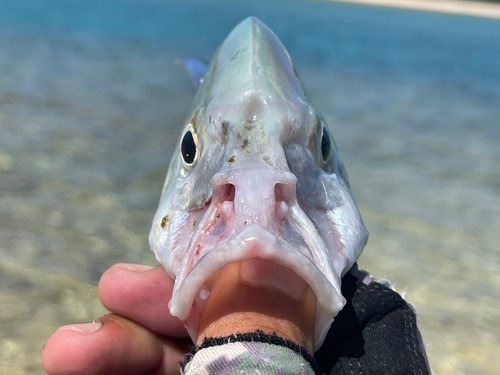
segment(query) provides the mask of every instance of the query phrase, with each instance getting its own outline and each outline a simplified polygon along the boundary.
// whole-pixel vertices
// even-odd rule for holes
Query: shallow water
[[[91,320],[105,311],[98,303],[95,285],[103,271],[116,262],[156,263],[146,241],[169,161],[193,96],[188,77],[172,61],[183,56],[209,58],[233,26],[248,15],[255,15],[269,25],[286,44],[313,102],[330,125],[349,174],[351,186],[371,237],[359,264],[378,277],[388,279],[415,304],[433,371],[437,374],[494,374],[500,366],[500,252],[500,21],[319,2],[253,1],[250,5],[228,2],[107,0],[42,1],[12,0],[0,3],[0,286],[0,374],[41,374],[40,351],[44,340],[60,325]]]

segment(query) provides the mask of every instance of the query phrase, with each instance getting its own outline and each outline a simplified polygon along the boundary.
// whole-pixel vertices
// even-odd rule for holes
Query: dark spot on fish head
[[[222,131],[223,135],[227,135],[228,131],[229,123],[228,121],[222,121],[221,124]]]
[[[162,228],[165,228],[167,223],[168,223],[169,219],[169,215],[166,215],[166,216],[162,218],[161,224],[160,224]]]
[[[219,219],[221,215],[219,212],[216,216],[217,219]]]
[[[194,227],[195,227],[197,223],[196,219],[195,221],[194,219],[193,226]]]
[[[236,51],[234,55],[232,57],[230,61],[232,61],[236,58],[239,53],[239,49],[238,51]]]
[[[247,148],[250,143],[249,139],[245,138],[247,139],[244,139],[241,147],[244,149]]]
[[[211,115],[209,117],[209,124],[211,124],[212,120]]]
[[[232,156],[228,159],[228,163],[233,163],[235,160],[235,156],[234,155]]]
[[[269,156],[265,155],[264,157],[263,155],[263,159],[268,165],[273,166],[272,162],[270,160]]]
[[[244,223],[244,225],[247,225],[248,224],[248,220],[247,219]]]

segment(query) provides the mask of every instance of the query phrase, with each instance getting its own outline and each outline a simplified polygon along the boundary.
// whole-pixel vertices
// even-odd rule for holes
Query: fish
[[[359,257],[368,239],[368,234],[353,198],[344,166],[331,132],[324,119],[311,103],[286,49],[274,32],[256,17],[249,17],[237,25],[222,43],[209,66],[187,60],[186,65],[194,66],[194,82],[199,84],[180,139],[171,161],[149,237],[150,246],[160,264],[174,280],[173,294],[169,303],[170,313],[182,320],[194,341],[199,318],[210,292],[206,282],[210,276],[229,263],[244,261],[265,260],[290,270],[291,280],[296,274],[311,287],[317,298],[314,336],[315,350],[320,347],[335,317],[347,302],[341,292],[341,279]]]

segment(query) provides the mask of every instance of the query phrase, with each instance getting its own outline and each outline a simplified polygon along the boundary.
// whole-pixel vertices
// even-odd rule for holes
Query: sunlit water
[[[12,0],[0,3],[0,374],[41,374],[40,353],[43,342],[59,325],[90,320],[105,312],[97,300],[95,285],[103,271],[116,262],[156,263],[146,241],[167,167],[193,96],[188,77],[172,62],[179,57],[200,57],[208,60],[228,32],[242,19],[253,14],[269,25],[287,46],[314,104],[327,119],[344,159],[354,193],[371,237],[359,264],[378,277],[388,279],[417,307],[420,325],[435,374],[494,374],[500,367],[500,69],[500,21],[317,2],[253,1],[247,5],[218,1],[56,1]]]

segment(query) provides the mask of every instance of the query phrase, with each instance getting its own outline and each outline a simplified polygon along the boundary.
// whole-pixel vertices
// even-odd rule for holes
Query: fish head
[[[316,349],[320,346],[334,318],[346,303],[340,289],[342,276],[352,267],[366,243],[368,234],[351,195],[346,172],[334,141],[323,118],[310,103],[288,53],[276,35],[260,21],[252,17],[240,23],[221,45],[201,82],[177,149],[172,159],[150,235],[150,245],[158,260],[175,280],[172,298],[169,304],[171,314],[185,321],[189,332],[193,334],[205,302],[210,292],[205,283],[210,276],[229,263],[259,259],[272,261],[297,275],[311,287],[317,298],[315,333]],[[287,290],[293,296],[295,290]]]

